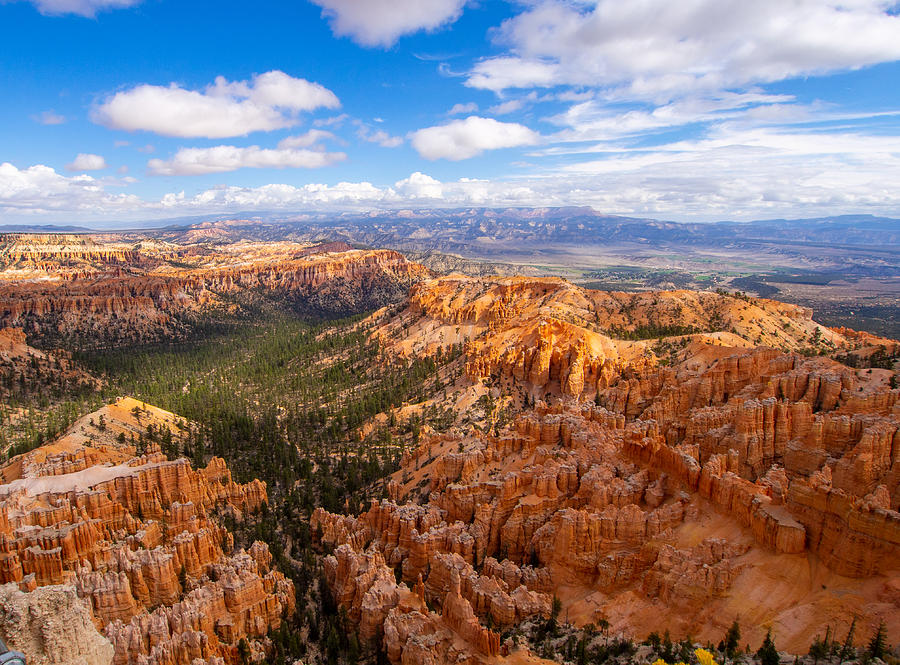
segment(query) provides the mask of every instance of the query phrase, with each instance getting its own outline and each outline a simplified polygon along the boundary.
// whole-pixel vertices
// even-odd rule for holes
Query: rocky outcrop
[[[473,663],[489,662],[500,650],[500,635],[481,625],[469,599],[464,596],[463,585],[458,569],[454,567],[449,568],[447,589],[434,589],[427,591],[420,577],[411,588],[404,583],[397,583],[393,573],[378,550],[358,552],[344,543],[324,561],[326,579],[336,601],[349,610],[348,617],[357,626],[360,638],[366,642],[381,641],[389,660],[395,664],[464,662]],[[425,601],[430,594],[441,608],[439,612],[430,611]]]
[[[674,291],[627,293],[586,290],[556,278],[513,277],[484,279],[450,276],[417,283],[411,290],[408,309],[380,330],[381,337],[400,355],[432,354],[437,348],[465,344],[467,376],[474,381],[488,382],[512,380],[528,388],[536,398],[547,394],[590,397],[624,381],[639,390],[661,385],[660,361],[673,365],[692,355],[689,345],[699,342],[707,346],[750,348],[764,345],[787,351],[803,350],[862,353],[860,344],[900,352],[900,342],[873,337],[863,340],[852,331],[829,329],[813,321],[811,309],[770,300],[731,296],[712,292]],[[640,393],[617,395],[626,400],[624,412],[631,417],[647,406]]]
[[[857,371],[830,359],[790,353],[824,336],[836,347],[857,343],[849,331],[828,331],[812,321],[810,311],[767,301],[678,292],[630,295],[587,292],[554,280],[513,279],[476,280],[449,276],[413,287],[409,307],[377,331],[395,353],[414,355],[465,344],[465,369],[473,393],[516,404],[519,412],[508,426],[429,436],[405,455],[384,499],[354,518],[317,511],[311,520],[318,538],[339,548],[344,558],[376,559],[386,584],[419,585],[427,602],[442,608],[448,597],[463,599],[481,625],[505,626],[548,612],[553,594],[577,623],[609,619],[615,629],[639,633],[670,628],[674,634],[719,639],[722,627],[740,614],[743,626],[773,625],[789,648],[803,649],[834,613],[852,614],[899,629],[897,605],[884,602],[900,568],[900,390],[891,389],[890,370]],[[406,652],[441,663],[427,639],[409,643],[404,636],[434,625],[382,590],[366,599],[368,609],[385,600],[366,636],[405,646],[388,651],[393,662],[405,662]],[[654,341],[615,339],[597,329],[636,333],[667,328],[708,331],[677,335],[680,350],[661,364]],[[337,601],[353,613],[361,607],[358,588],[349,594],[341,579],[369,580],[363,574],[335,575],[328,579]],[[473,652],[490,651],[489,640],[473,628],[461,630]],[[779,338],[779,349],[754,346],[759,335]],[[469,610],[460,606],[444,615],[463,621]],[[715,327],[733,327],[736,332],[709,331]]]
[[[78,421],[60,440],[14,459],[2,468],[4,484],[0,486],[0,581],[39,591],[48,585],[68,584],[86,606],[86,612],[114,646],[113,662],[119,665],[134,663],[168,665],[235,660],[240,639],[259,640],[295,610],[293,583],[271,567],[271,555],[264,543],[255,542],[248,552],[235,550],[232,536],[212,518],[212,511],[253,512],[267,502],[265,483],[256,480],[243,486],[234,482],[223,460],[214,457],[205,468],[193,469],[187,459],[168,460],[153,444],[140,457],[122,434],[169,427],[177,439],[190,425],[172,414],[126,398]]]
[[[132,251],[84,258],[92,267],[72,272],[64,261],[67,254],[51,253],[27,271],[11,270],[0,272],[0,325],[21,327],[31,336],[50,341],[65,341],[71,345],[83,346],[87,341],[122,343],[169,337],[182,333],[190,316],[226,305],[222,297],[241,293],[252,299],[254,291],[267,292],[321,314],[369,310],[401,297],[411,283],[428,275],[425,267],[409,262],[400,254],[389,250],[354,250],[339,242],[316,247],[291,243],[237,243],[218,249],[205,246],[197,257],[191,254],[192,247],[178,247],[175,256],[138,247]],[[32,279],[39,274],[54,279]],[[15,261],[21,262],[21,252],[17,251]]]
[[[141,254],[136,248],[125,243],[98,243],[89,236],[70,234],[0,234],[0,266],[5,269],[32,270],[44,271],[54,270],[61,264],[65,265],[80,264],[85,267],[97,264],[103,265],[135,263],[141,259]]]
[[[0,585],[0,633],[9,648],[26,654],[29,663],[33,665],[108,665],[113,662],[113,645],[98,632],[92,621],[90,610],[78,596],[73,586],[44,586],[25,593],[14,584]]]

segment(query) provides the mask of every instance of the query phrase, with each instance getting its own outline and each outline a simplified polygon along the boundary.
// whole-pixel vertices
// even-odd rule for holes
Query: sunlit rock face
[[[770,624],[786,649],[804,653],[815,635],[836,616],[857,616],[868,626],[884,620],[892,631],[900,631],[900,512],[900,390],[890,388],[890,370],[855,370],[825,357],[808,357],[794,352],[826,338],[831,349],[865,354],[873,339],[847,330],[831,330],[814,323],[808,310],[774,302],[686,292],[619,294],[585,291],[559,280],[449,278],[422,282],[413,288],[409,307],[376,331],[395,353],[412,356],[463,343],[467,389],[519,404],[515,417],[503,428],[460,429],[424,437],[419,447],[406,453],[385,498],[357,517],[315,512],[312,525],[320,540],[337,548],[325,564],[330,590],[368,640],[381,642],[392,662],[487,662],[494,655],[494,637],[470,629],[463,599],[484,630],[505,628],[532,616],[548,616],[555,595],[569,620],[582,625],[608,619],[613,629],[640,636],[669,629],[673,636],[717,640],[738,616],[750,644],[761,640]],[[659,339],[629,340],[626,333],[652,325],[676,350],[663,355]],[[758,335],[780,338],[779,349],[755,343]],[[876,339],[877,344],[895,348],[896,341]]]
[[[244,485],[235,483],[223,460],[214,457],[206,467],[194,470],[187,459],[169,460],[154,447],[138,457],[130,441],[150,426],[169,429],[177,439],[186,428],[184,419],[126,397],[79,420],[57,441],[15,458],[0,468],[0,582],[16,584],[29,597],[42,598],[46,585],[63,585],[83,604],[84,614],[104,636],[113,663],[160,663],[235,662],[239,639],[259,640],[294,610],[294,584],[271,566],[272,557],[265,544],[257,542],[247,551],[234,548],[233,537],[210,516],[213,511],[254,512],[268,501],[265,484],[257,480]]]

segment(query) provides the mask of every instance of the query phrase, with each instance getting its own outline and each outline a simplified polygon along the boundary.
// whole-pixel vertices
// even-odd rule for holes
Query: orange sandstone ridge
[[[663,337],[682,350],[690,343],[741,348],[768,346],[789,351],[858,351],[883,345],[893,353],[900,349],[900,342],[844,329],[831,329],[814,322],[810,309],[766,299],[734,297],[711,292],[677,291],[629,293],[586,290],[561,279],[519,277],[484,279],[450,276],[421,282],[411,287],[408,310],[382,328],[381,336],[401,355],[430,354],[453,343],[467,343],[467,373],[472,380],[506,377],[527,385],[577,397],[603,388],[626,367],[633,372],[659,365],[662,354],[656,339]]]
[[[451,277],[418,284],[412,290],[409,308],[379,332],[401,354],[432,353],[444,345],[466,343],[466,374],[473,389],[541,397],[497,434],[477,432],[430,436],[406,456],[389,486],[390,496],[355,518],[316,511],[312,525],[322,540],[336,548],[324,565],[331,590],[366,640],[382,642],[392,663],[493,662],[508,650],[494,630],[549,613],[553,595],[562,600],[562,616],[580,625],[607,619],[615,630],[642,637],[654,631],[717,641],[736,617],[740,619],[746,641],[757,645],[770,627],[782,648],[803,653],[825,624],[844,631],[854,615],[867,632],[884,619],[889,635],[900,632],[900,391],[890,387],[890,370],[854,370],[825,357],[805,357],[792,352],[816,341],[833,350],[854,350],[860,336],[816,325],[808,310],[767,300],[748,300],[708,293],[677,292],[626,294],[585,291],[559,280],[516,278],[489,281]],[[600,330],[634,331],[643,326],[691,326],[695,329],[665,367],[654,349],[656,342],[614,339]],[[878,338],[866,341],[896,350],[898,343]],[[760,336],[783,349],[757,347]]]
[[[234,307],[224,296],[253,290],[272,291],[284,296],[308,299],[314,308],[344,307],[361,309],[386,302],[390,294],[404,292],[414,281],[428,276],[427,269],[390,250],[355,250],[345,243],[310,245],[288,242],[239,242],[226,245],[179,245],[149,241],[137,243],[96,243],[89,238],[42,242],[38,236],[18,236],[0,245],[0,326],[22,327],[28,335],[58,337],[79,341],[100,338],[126,342],[169,337],[183,328],[183,318],[217,308]]]
[[[0,234],[0,264],[7,269],[56,270],[62,265],[70,266],[79,265],[86,267],[96,263],[105,264],[128,264],[140,260],[140,252],[127,243],[98,243],[89,236],[70,234]]]
[[[115,664],[142,663],[150,664],[237,663],[239,639],[247,638],[254,652],[260,652],[268,630],[279,626],[284,615],[294,612],[294,584],[271,566],[272,557],[266,545],[256,541],[247,551],[234,549],[233,536],[209,517],[212,511],[254,511],[267,501],[265,484],[257,480],[245,485],[235,484],[223,460],[215,457],[205,469],[194,470],[187,459],[169,460],[155,448],[138,457],[133,447],[119,442],[146,431],[148,425],[170,429],[177,438],[186,423],[172,414],[125,397],[76,422],[65,435],[53,443],[17,457],[0,468],[0,583],[15,583],[27,594],[46,585],[63,585],[77,593],[97,627],[113,646]]]

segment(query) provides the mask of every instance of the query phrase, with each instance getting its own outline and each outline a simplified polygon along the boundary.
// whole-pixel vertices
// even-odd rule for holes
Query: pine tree
[[[723,665],[727,662],[727,658],[733,658],[736,656],[739,645],[741,633],[738,620],[736,618],[727,632],[723,642]]]
[[[768,630],[765,638],[760,648],[756,653],[756,657],[760,660],[761,665],[778,665],[779,661],[779,655],[771,635],[771,630]]]
[[[856,657],[856,650],[853,643],[856,621],[856,617],[854,616],[844,643],[840,651],[840,662],[850,660]]]
[[[827,657],[828,653],[828,645],[826,641],[821,640],[817,635],[809,649],[809,656],[812,657],[814,661],[814,665],[818,665],[820,659]],[[827,640],[827,633],[826,635],[826,640]]]
[[[887,653],[886,626],[884,621],[881,621],[876,631],[870,641],[867,648],[867,655],[873,659],[878,658],[884,660]]]
[[[604,635],[605,643],[608,647],[608,631],[610,626],[610,622],[605,618],[600,618],[598,621],[598,625],[601,631]]]
[[[250,661],[250,657],[251,653],[249,645],[245,638],[241,638],[238,645],[238,654],[242,664],[247,665]]]

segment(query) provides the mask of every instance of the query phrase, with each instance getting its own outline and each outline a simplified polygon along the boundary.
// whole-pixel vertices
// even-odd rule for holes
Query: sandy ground
[[[142,470],[160,465],[158,462],[139,466],[130,466],[126,464],[121,464],[113,466],[94,466],[78,472],[54,476],[46,476],[34,478],[21,478],[4,485],[0,485],[0,495],[12,494],[24,489],[27,495],[34,496],[49,492],[58,493],[64,493],[76,490],[86,490],[96,485],[116,478],[135,474]]]

